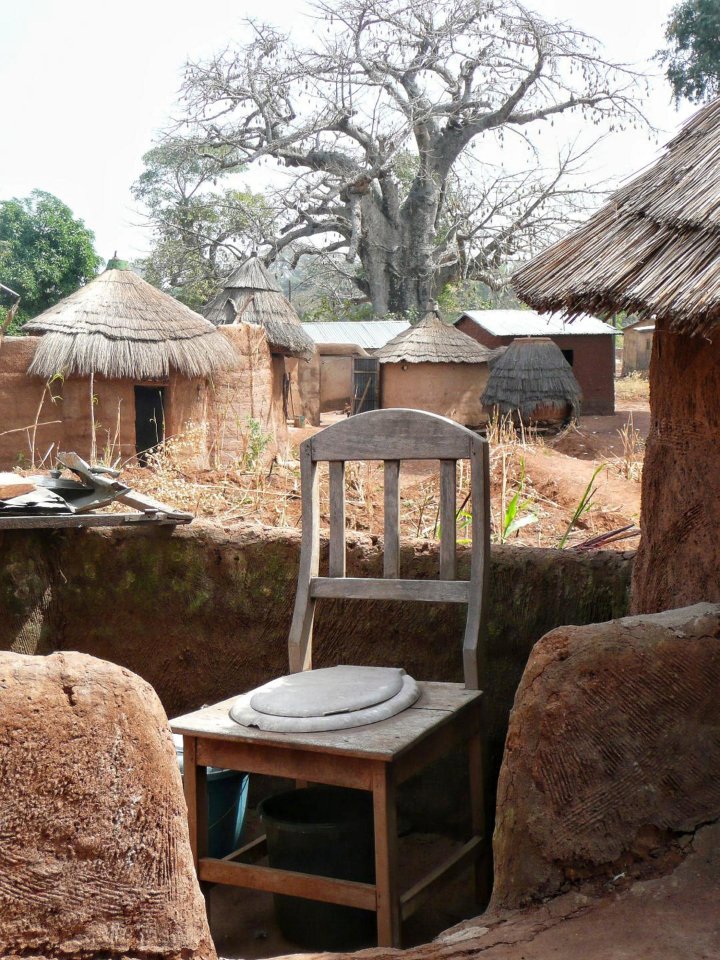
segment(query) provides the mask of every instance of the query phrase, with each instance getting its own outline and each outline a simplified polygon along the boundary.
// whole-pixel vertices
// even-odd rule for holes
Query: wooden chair
[[[200,881],[225,883],[376,910],[379,946],[400,946],[401,923],[432,895],[441,882],[474,864],[479,878],[479,856],[485,850],[480,683],[484,683],[485,643],[484,612],[489,560],[489,470],[487,441],[449,419],[421,411],[391,409],[368,412],[329,426],[300,445],[303,519],[299,580],[289,642],[290,672],[311,669],[313,622],[316,601],[321,598],[451,602],[468,605],[463,645],[464,684],[421,682],[421,697],[414,706],[389,719],[344,731],[278,734],[238,726],[226,716],[232,699],[173,721],[172,728],[185,736],[185,789],[188,802],[191,843]],[[258,864],[266,852],[262,838],[221,860],[207,857],[204,767],[210,765],[369,790],[374,797],[376,884],[359,883],[276,869]],[[472,836],[456,853],[405,892],[401,888],[397,865],[396,787],[403,781],[458,746],[466,746],[469,758]],[[399,477],[401,460],[440,460],[440,559],[438,580],[413,580],[400,578]],[[344,475],[346,461],[384,460],[384,577],[352,578],[346,576]],[[462,458],[470,461],[472,520],[472,550],[469,582],[456,580],[456,468]],[[329,462],[330,533],[328,577],[319,576],[320,526],[318,463]]]

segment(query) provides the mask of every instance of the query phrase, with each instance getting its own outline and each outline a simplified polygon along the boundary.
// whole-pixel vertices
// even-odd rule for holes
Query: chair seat
[[[230,718],[229,711],[237,698],[232,698],[174,719],[171,724],[173,732],[215,740],[238,742],[251,746],[272,746],[279,749],[297,750],[389,761],[396,759],[433,731],[450,722],[453,718],[479,704],[482,692],[466,689],[461,683],[419,682],[420,696],[413,705],[396,716],[370,724],[346,730],[314,732],[292,732],[282,733],[241,726]]]

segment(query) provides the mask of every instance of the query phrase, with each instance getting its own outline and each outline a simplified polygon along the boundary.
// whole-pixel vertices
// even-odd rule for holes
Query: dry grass
[[[626,376],[619,378],[615,381],[615,395],[617,400],[626,401],[638,401],[649,402],[649,379],[638,371],[634,371]]]
[[[169,438],[150,456],[147,468],[132,462],[121,464],[124,483],[200,518],[206,518],[224,526],[252,522],[274,527],[299,529],[301,522],[300,471],[297,459],[269,465],[266,459],[243,458],[232,464],[210,468],[192,467],[205,443],[204,424],[191,426],[180,436]],[[493,541],[547,547],[557,546],[571,518],[578,499],[562,495],[562,480],[555,477],[548,485],[545,458],[553,453],[531,432],[517,432],[508,416],[489,423],[491,479],[491,520]],[[413,461],[402,466],[400,524],[403,537],[436,540],[440,537],[439,518],[440,506],[438,466],[435,462]],[[356,532],[383,537],[383,464],[372,461],[346,464],[346,513],[348,533]],[[457,533],[460,543],[471,538],[471,515],[469,511],[469,471],[466,463],[459,461],[457,483]],[[600,508],[593,508],[593,512],[572,535],[569,546],[579,542],[589,535],[620,527],[623,516],[609,520]],[[320,464],[320,501],[322,524],[327,529],[329,513],[327,464]],[[111,442],[103,459],[115,463]]]
[[[619,474],[629,480],[641,482],[645,448],[645,442],[639,431],[635,428],[632,413],[624,427],[617,431],[622,443],[622,452],[620,456],[611,458],[607,461],[616,469]]]

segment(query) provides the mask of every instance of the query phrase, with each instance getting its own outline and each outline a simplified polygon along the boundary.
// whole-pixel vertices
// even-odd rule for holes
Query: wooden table
[[[440,884],[474,863],[478,882],[478,859],[483,847],[483,808],[481,765],[481,693],[458,684],[420,682],[421,696],[415,705],[395,717],[369,725],[333,732],[311,733],[269,733],[239,726],[227,716],[234,698],[175,719],[171,723],[172,731],[184,736],[184,788],[188,809],[190,841],[199,881],[204,884],[219,883],[300,897],[376,911],[379,946],[400,946],[402,921],[416,911],[436,890]],[[272,868],[258,863],[266,854],[265,836],[220,859],[207,856],[207,798],[205,780],[207,766],[223,768],[372,791],[373,798],[376,878],[374,885]],[[458,850],[407,890],[402,890],[397,861],[397,817],[395,793],[398,785],[458,745],[465,745],[469,757],[472,837]]]

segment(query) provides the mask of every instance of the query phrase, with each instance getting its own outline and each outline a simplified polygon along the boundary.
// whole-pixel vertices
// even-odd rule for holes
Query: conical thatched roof
[[[697,112],[667,146],[664,157],[613,195],[609,202],[584,225],[547,249],[516,273],[513,282],[521,298],[538,310],[563,310],[570,314],[584,312],[609,316],[624,309],[642,319],[667,319],[670,329],[689,334],[707,334],[720,323],[720,98]]]
[[[374,356],[382,363],[486,363],[494,353],[454,326],[443,323],[434,306],[419,323],[403,331],[383,346]]]
[[[43,334],[28,373],[50,378],[57,373],[81,375],[97,374],[114,379],[153,380],[166,378],[172,369],[190,377],[204,377],[227,365],[230,358],[228,343],[207,320],[167,294],[152,286],[131,270],[114,268],[120,261],[113,260],[102,274],[66,298],[25,324],[23,329],[30,334]]]
[[[294,309],[264,265],[257,257],[252,257],[231,273],[220,292],[203,310],[205,315],[215,326],[240,322],[254,323],[263,326],[272,352],[310,359],[314,351],[314,344],[302,326]]]
[[[515,339],[492,366],[486,388],[481,398],[483,405],[489,409],[498,408],[502,414],[519,412],[524,420],[532,419],[533,413],[540,408],[554,407],[562,408],[569,404],[573,416],[579,416],[581,390],[570,366],[559,347],[549,338],[532,337]]]

